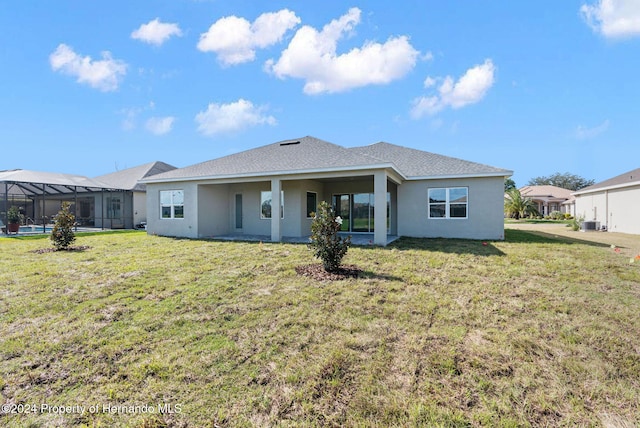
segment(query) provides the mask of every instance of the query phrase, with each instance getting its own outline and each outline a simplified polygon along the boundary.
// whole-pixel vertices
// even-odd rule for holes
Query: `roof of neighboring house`
[[[510,176],[512,171],[501,169],[386,143],[380,143],[365,147],[347,148],[312,137],[308,136],[298,139],[286,140],[160,174],[142,181],[148,182],[196,179],[215,177],[272,175],[286,173],[331,170],[344,170],[368,168],[393,168],[406,178],[417,177],[430,177],[468,175],[473,176],[491,175],[496,176]]]
[[[640,185],[640,168],[638,168],[633,170],[595,184],[579,190],[572,194],[577,195],[614,188],[618,188],[636,185]]]
[[[115,188],[137,191],[144,191],[147,186],[137,181],[151,176],[176,169],[176,167],[163,162],[157,161],[126,169],[103,175],[94,178]]]
[[[9,170],[0,171],[0,182],[29,183],[32,188],[34,184],[45,184],[49,185],[60,186],[60,193],[72,193],[72,191],[64,186],[74,187],[97,188],[109,188],[109,185],[98,180],[78,175],[17,169]],[[37,187],[34,187],[34,190],[37,194]],[[24,190],[28,193],[27,189],[22,189]]]
[[[538,185],[534,186],[525,186],[519,189],[521,195],[525,196],[532,199],[539,198],[543,198],[558,199],[567,200],[572,199],[572,191],[567,189],[551,185]]]

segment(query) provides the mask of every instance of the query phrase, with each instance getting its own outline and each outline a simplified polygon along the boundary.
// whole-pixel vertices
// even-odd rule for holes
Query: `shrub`
[[[73,229],[75,222],[75,216],[70,211],[70,202],[62,202],[61,209],[56,216],[53,229],[50,237],[54,247],[58,250],[66,250],[75,240],[75,236]]]
[[[569,213],[564,213],[564,218],[565,220],[569,220],[573,219],[573,216]]]
[[[559,211],[554,211],[550,213],[550,218],[553,220],[560,220],[564,219],[564,214]]]
[[[332,207],[325,200],[319,204],[317,213],[312,213],[313,217],[311,228],[311,235],[309,247],[314,250],[314,256],[321,259],[324,269],[329,272],[334,272],[338,271],[342,260],[348,249],[351,243],[351,236],[344,238],[338,235],[342,222],[341,218],[336,216]]]
[[[11,206],[7,212],[7,220],[9,224],[21,224],[22,222],[23,217],[19,210],[17,206]]]
[[[575,217],[570,221],[568,225],[573,231],[577,231],[580,230],[581,225],[584,220],[584,217]]]

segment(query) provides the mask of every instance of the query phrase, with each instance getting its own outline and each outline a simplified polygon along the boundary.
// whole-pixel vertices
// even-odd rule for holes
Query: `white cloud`
[[[438,94],[426,97],[420,97],[414,100],[411,115],[415,120],[426,114],[431,115],[435,114],[447,107],[456,109],[479,102],[483,98],[494,83],[494,77],[495,67],[491,59],[487,59],[483,64],[475,66],[467,70],[463,76],[456,82],[451,76],[446,76],[438,88]],[[436,85],[436,79],[429,77],[424,81],[424,86],[428,88]]]
[[[265,115],[266,106],[254,106],[252,102],[240,98],[238,101],[227,104],[210,103],[206,111],[200,112],[196,115],[195,120],[198,124],[198,131],[207,136],[212,136],[218,134],[235,132],[250,127],[264,124],[273,125],[277,123],[276,119],[272,116]]]
[[[620,38],[625,37],[640,36],[640,2],[637,0],[599,0],[596,4],[592,5],[585,4],[581,6],[580,13],[588,25],[595,31],[609,38]]]
[[[121,124],[122,129],[126,131],[130,131],[136,128],[136,119],[139,114],[142,110],[138,108],[125,108],[118,112],[125,116]]]
[[[593,138],[607,131],[610,125],[610,121],[607,119],[602,123],[594,127],[590,128],[580,125],[576,128],[575,133],[575,137],[580,140],[589,139]]]
[[[176,117],[168,116],[166,117],[152,117],[147,120],[145,125],[147,130],[156,135],[163,135],[169,133],[172,129],[173,124]]]
[[[428,76],[423,83],[425,88],[429,88],[435,86],[437,82],[436,79],[433,78]]]
[[[292,29],[302,21],[293,12],[287,9],[276,12],[261,14],[252,24],[244,18],[233,16],[224,17],[215,22],[206,33],[202,33],[197,48],[202,52],[214,52],[218,55],[218,59],[225,65],[233,65],[255,60],[256,48],[265,48],[280,42],[288,30]]]
[[[106,51],[102,52],[102,60],[93,60],[88,56],[83,57],[74,52],[73,49],[65,44],[60,44],[55,51],[51,54],[49,58],[52,69],[76,77],[78,82],[87,84],[94,88],[104,91],[112,91],[117,90],[121,77],[125,75],[127,67],[126,63],[120,60],[113,59],[110,52]]]
[[[305,79],[304,92],[308,94],[331,93],[341,92],[372,84],[386,84],[404,76],[415,66],[419,52],[412,47],[407,36],[391,37],[384,43],[367,42],[360,48],[355,48],[344,54],[337,55],[337,42],[347,33],[351,32],[360,21],[361,10],[357,8],[351,8],[348,13],[326,25],[319,31],[309,26],[304,26],[297,31],[287,48],[282,53],[277,62],[270,60],[265,64],[265,69],[280,78],[291,77]]]
[[[160,46],[172,36],[181,36],[182,32],[178,25],[174,23],[163,23],[159,21],[159,18],[157,18],[146,24],[143,24],[136,30],[131,33],[131,37],[153,45]]]

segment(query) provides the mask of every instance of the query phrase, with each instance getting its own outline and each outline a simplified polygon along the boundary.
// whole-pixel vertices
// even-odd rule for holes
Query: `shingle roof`
[[[589,192],[611,187],[624,187],[634,185],[640,185],[640,167],[631,171],[624,173],[620,175],[584,188],[574,193],[574,195],[577,194],[589,193]]]
[[[156,161],[111,173],[96,177],[95,179],[107,184],[112,187],[122,189],[140,191],[144,191],[146,186],[146,185],[137,182],[144,178],[176,169],[176,167],[159,161]]]
[[[363,147],[347,148],[308,136],[298,139],[288,140],[264,146],[160,174],[144,181],[162,181],[176,179],[193,179],[211,177],[292,172],[308,170],[339,169],[348,170],[355,167],[382,166],[393,164],[399,173],[407,177],[429,177],[467,175],[471,176],[486,175],[512,175],[511,171],[467,161],[385,143],[379,143]]]
[[[503,174],[507,176],[511,175],[512,171],[446,156],[383,142],[371,145],[362,147],[356,147],[348,150],[361,154],[369,156],[392,163],[407,177],[429,177],[466,175],[473,176],[489,174]]]
[[[557,186],[549,185],[535,185],[533,186],[525,186],[519,189],[521,194],[529,198],[543,197],[561,199],[571,199],[572,190],[562,188]]]
[[[345,148],[316,138],[307,136],[299,139],[287,140],[252,149],[167,172],[153,177],[153,180],[177,178],[177,179],[240,175],[283,172],[293,172],[302,170],[330,168],[350,167],[379,164],[379,160],[368,157],[364,157]]]

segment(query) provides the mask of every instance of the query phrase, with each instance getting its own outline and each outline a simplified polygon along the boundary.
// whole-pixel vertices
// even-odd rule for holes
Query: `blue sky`
[[[349,148],[383,141],[514,170],[513,178],[520,187],[533,177],[566,171],[600,181],[640,167],[640,3],[636,0],[450,1],[248,1],[196,0],[84,2],[84,0],[8,2],[0,8],[0,142],[0,170],[18,168],[95,176],[157,160],[181,167],[281,140],[311,135]]]

